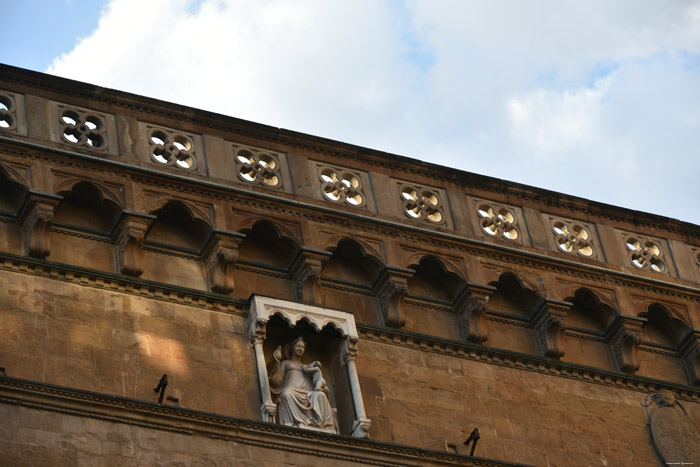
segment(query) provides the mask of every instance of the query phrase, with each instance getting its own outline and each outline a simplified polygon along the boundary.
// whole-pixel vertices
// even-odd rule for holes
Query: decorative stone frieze
[[[203,255],[209,287],[211,291],[224,294],[229,294],[233,292],[234,288],[233,268],[235,263],[238,258],[238,250],[240,245],[245,237],[245,235],[240,233],[226,231],[214,230],[203,250]]]
[[[157,164],[189,170],[194,170],[197,166],[197,156],[193,137],[180,131],[156,127],[147,126],[149,152],[151,161]]]
[[[488,337],[486,322],[486,306],[490,297],[495,293],[496,287],[485,285],[468,283],[462,295],[458,298],[456,306],[456,311],[458,315],[464,338],[469,342],[482,343],[486,341]]]
[[[265,151],[246,147],[234,147],[234,157],[237,175],[240,180],[247,183],[263,186],[269,188],[279,188],[282,184],[281,167],[278,155]]]
[[[62,141],[70,144],[87,147],[96,150],[104,150],[108,147],[107,125],[104,117],[98,113],[60,105],[58,107],[58,116]]]
[[[146,234],[150,226],[157,217],[147,214],[128,211],[124,211],[115,230],[115,245],[117,252],[116,256],[117,266],[117,271],[123,274],[131,276],[138,277],[143,273],[143,242]]]
[[[641,237],[634,235],[627,235],[624,240],[628,252],[628,256],[633,266],[639,269],[648,270],[659,273],[666,273],[667,269],[661,244],[659,241]]]
[[[555,243],[558,250],[570,254],[585,257],[595,257],[595,251],[590,230],[585,226],[579,223],[562,219],[552,219],[551,223],[554,236]]]
[[[319,286],[320,273],[325,265],[332,256],[331,252],[306,247],[302,247],[294,261],[290,270],[290,276],[293,282],[295,295],[297,300],[306,303],[315,303],[319,296]]]
[[[403,308],[403,301],[408,292],[408,280],[415,274],[415,270],[405,268],[393,267],[387,267],[377,281],[377,285],[375,288],[375,295],[379,303],[381,315],[381,321],[384,325],[399,328],[405,325],[406,321],[406,317]]]
[[[645,318],[621,315],[610,325],[606,338],[612,347],[614,359],[618,370],[623,372],[634,373],[639,369],[640,362],[638,354],[642,328],[647,321]]]
[[[30,190],[29,194],[21,211],[20,218],[22,229],[22,236],[24,248],[24,254],[38,258],[46,258],[50,253],[51,248],[49,231],[55,212],[63,197],[50,194],[37,192]]]
[[[329,431],[323,426],[318,426],[313,422],[305,423],[294,415],[277,413],[282,409],[278,404],[292,404],[286,397],[278,398],[276,404],[270,385],[278,386],[278,384],[295,385],[294,381],[287,381],[276,376],[274,380],[270,377],[279,373],[283,350],[281,345],[272,354],[277,363],[271,367],[274,374],[268,374],[268,366],[265,360],[263,344],[267,338],[267,323],[272,316],[276,315],[282,318],[290,327],[294,327],[301,320],[307,321],[318,333],[327,325],[332,326],[343,338],[342,358],[352,399],[351,403],[354,414],[350,436],[366,438],[371,422],[366,416],[355,360],[358,336],[353,315],[350,313],[267,297],[253,296],[248,319],[251,342],[254,348],[258,378],[262,398],[261,413],[262,421],[279,422],[279,415],[283,418],[292,417],[295,421],[285,421],[300,428],[318,431]],[[314,363],[300,367],[300,377],[305,378],[302,373],[311,374],[316,373],[304,386],[308,385],[313,393],[308,396],[323,399],[323,387],[325,383],[320,376],[320,364]],[[286,367],[292,366],[291,371],[300,365],[299,360],[305,349],[297,349],[298,339],[284,346],[292,362]],[[284,387],[280,391],[295,391],[301,389],[294,387]],[[287,346],[293,343],[293,349]]]
[[[497,238],[503,238],[514,241],[520,239],[520,234],[516,215],[513,209],[504,206],[486,202],[480,202],[477,206],[477,215],[480,217],[479,224],[483,232],[490,236]]]
[[[404,214],[410,219],[421,220],[435,224],[445,224],[445,215],[441,198],[441,193],[437,189],[418,186],[411,184],[402,184],[399,189],[399,193]]]
[[[567,319],[568,313],[573,306],[573,303],[548,299],[543,300],[533,319],[533,325],[538,346],[541,354],[545,356],[558,359],[562,357],[565,352],[564,339],[564,333],[567,327]]]
[[[335,203],[344,204],[357,207],[363,207],[366,203],[361,176],[355,172],[342,168],[326,166],[317,166],[318,175],[321,185],[321,192],[324,198]]]

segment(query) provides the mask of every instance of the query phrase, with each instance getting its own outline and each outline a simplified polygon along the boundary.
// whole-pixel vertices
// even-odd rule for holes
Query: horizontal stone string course
[[[46,411],[163,431],[285,451],[312,455],[324,458],[388,467],[412,465],[476,466],[495,467],[516,466],[520,464],[495,461],[424,449],[414,448],[364,439],[325,434],[267,423],[253,421],[121,397],[36,382],[4,376],[0,378],[0,403],[41,411]]]

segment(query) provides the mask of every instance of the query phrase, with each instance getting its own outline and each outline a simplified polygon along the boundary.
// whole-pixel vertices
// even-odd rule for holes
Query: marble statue
[[[270,389],[277,407],[277,422],[282,425],[326,431],[334,433],[338,433],[336,414],[330,403],[328,396],[329,390],[325,380],[322,375],[320,362],[316,361],[310,364],[303,364],[301,359],[306,349],[306,342],[300,337],[282,347],[278,346],[273,355],[274,360],[269,375]]]

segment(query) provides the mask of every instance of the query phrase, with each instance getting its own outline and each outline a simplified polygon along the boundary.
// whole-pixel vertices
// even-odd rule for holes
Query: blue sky
[[[461,0],[266,0],[262,1],[210,0],[3,1],[5,41],[0,46],[0,61],[19,66],[298,131],[305,132],[465,170],[700,224],[700,186],[697,182],[700,164],[700,1],[633,0],[570,2],[535,0],[524,2]]]
[[[73,49],[80,39],[87,37],[96,29],[104,2],[97,0],[0,0],[0,5],[4,15],[3,28],[5,40],[0,41],[0,62],[37,71],[45,72],[56,57]]]

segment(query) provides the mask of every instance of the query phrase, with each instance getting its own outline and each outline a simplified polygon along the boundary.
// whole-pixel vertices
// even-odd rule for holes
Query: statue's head
[[[295,356],[301,357],[304,353],[307,345],[303,338],[301,336],[285,345],[285,356],[287,359],[291,359]]]

